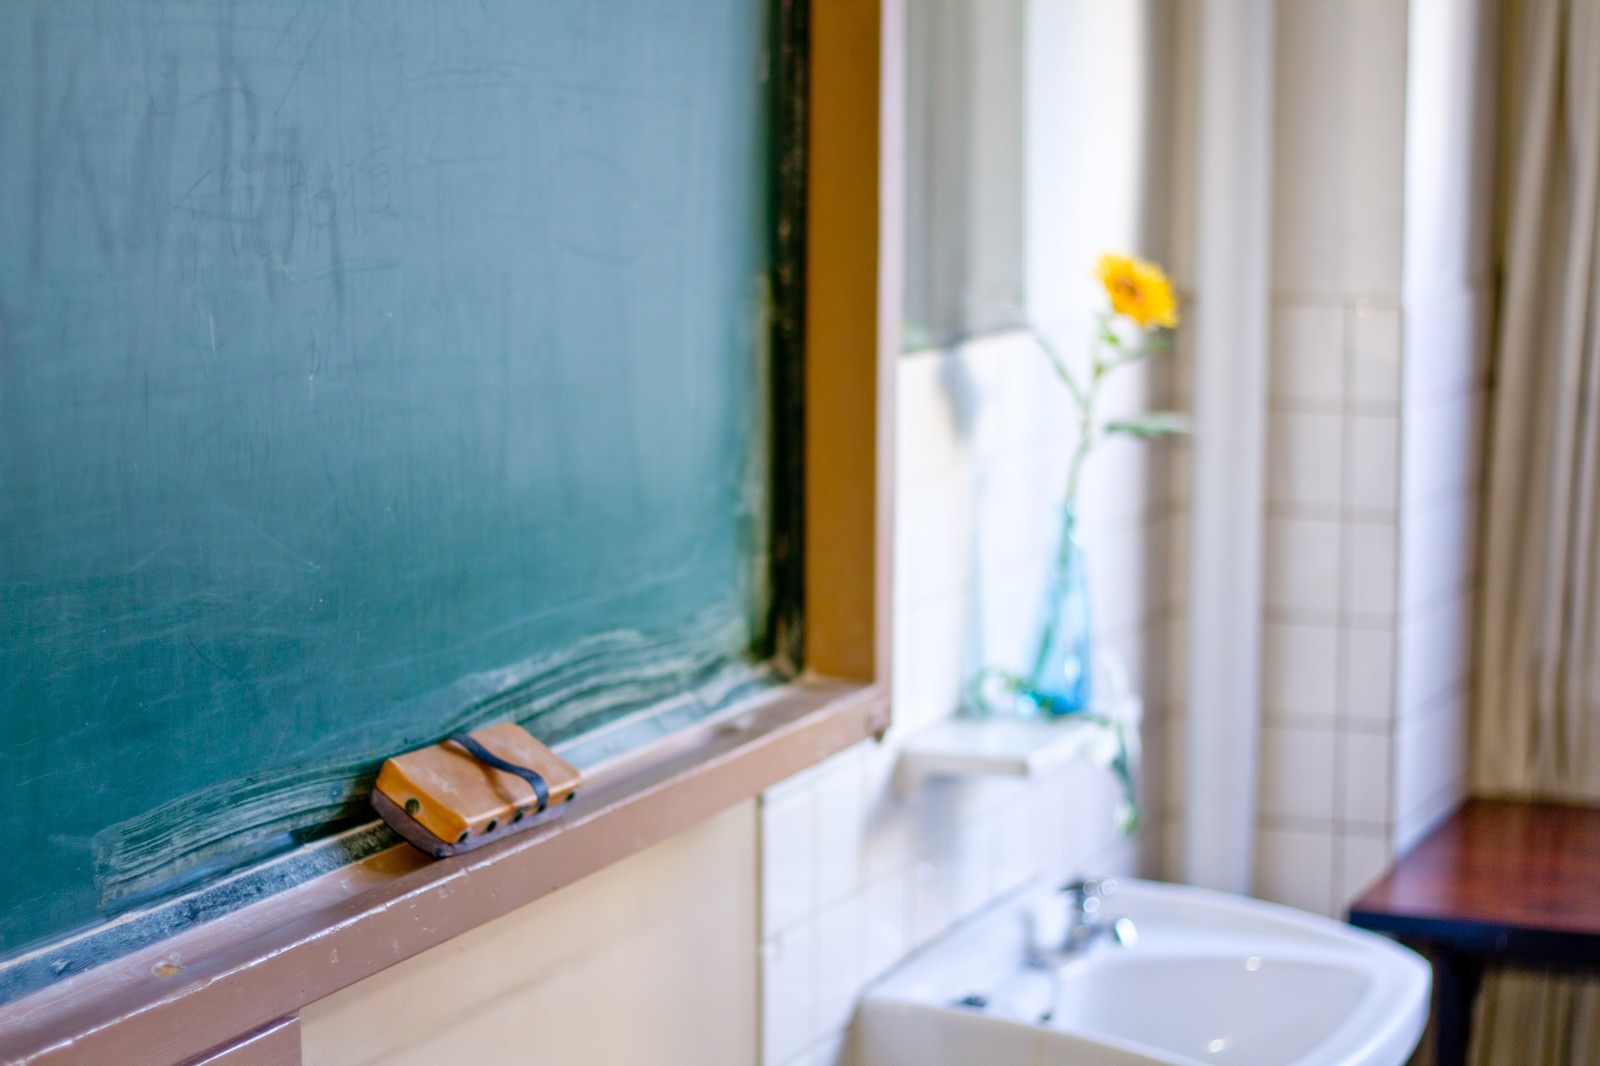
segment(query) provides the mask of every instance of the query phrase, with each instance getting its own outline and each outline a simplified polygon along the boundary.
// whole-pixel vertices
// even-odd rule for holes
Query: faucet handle
[[[1086,924],[1093,924],[1097,922],[1105,898],[1116,893],[1117,888],[1116,881],[1109,879],[1082,879],[1064,884],[1059,891],[1068,897],[1069,913],[1076,916],[1073,920]]]
[[[1115,879],[1081,879],[1064,884],[1058,891],[1071,896],[1076,902],[1081,903],[1092,899],[1097,900],[1115,895],[1118,887]]]

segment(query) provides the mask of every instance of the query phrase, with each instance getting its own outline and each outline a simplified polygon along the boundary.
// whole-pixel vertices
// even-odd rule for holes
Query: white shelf
[[[1072,718],[1050,719],[1007,717],[967,717],[958,715],[935,723],[912,736],[900,751],[898,769],[903,786],[910,789],[927,777],[954,776],[996,776],[1025,777],[1046,775],[1078,759],[1100,733],[1100,725]],[[1118,707],[1117,717],[1137,717],[1138,707]]]

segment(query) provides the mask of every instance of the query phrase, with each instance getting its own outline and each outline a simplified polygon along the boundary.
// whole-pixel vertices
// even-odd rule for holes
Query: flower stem
[[[1068,387],[1078,408],[1082,410],[1085,400],[1084,392],[1054,346],[1039,329],[1029,324],[1026,328],[1034,340],[1045,353],[1056,373]]]
[[[1066,490],[1065,504],[1069,513],[1075,516],[1077,495],[1083,467],[1097,442],[1095,418],[1095,411],[1102,381],[1108,371],[1119,364],[1116,358],[1106,360],[1101,357],[1102,348],[1107,347],[1120,352],[1122,343],[1110,325],[1109,316],[1102,312],[1096,316],[1097,326],[1095,341],[1091,350],[1091,376],[1086,390],[1074,389],[1074,398],[1077,407],[1079,436],[1071,460]]]
[[[1080,419],[1080,438],[1074,450],[1070,465],[1066,489],[1065,504],[1067,511],[1075,516],[1077,495],[1082,469],[1093,446],[1093,427],[1091,418],[1086,407],[1085,413]]]

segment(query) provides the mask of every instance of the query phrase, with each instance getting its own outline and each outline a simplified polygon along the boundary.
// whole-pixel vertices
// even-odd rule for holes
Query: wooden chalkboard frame
[[[0,1008],[0,1059],[33,1062],[299,1062],[298,1009],[676,834],[889,725],[892,383],[899,319],[897,266],[879,250],[896,245],[899,209],[894,108],[883,108],[883,94],[896,86],[899,41],[883,27],[900,0],[782,0],[781,16],[789,25],[779,76],[806,137],[794,141],[779,165],[784,181],[805,182],[803,237],[780,249],[780,277],[797,312],[783,327],[803,337],[804,360],[778,392],[801,400],[787,419],[803,438],[779,476],[799,478],[805,489],[787,520],[798,533],[777,580],[792,582],[802,607],[778,626],[779,646],[803,668],[800,681],[595,769],[583,806],[568,817],[465,856],[433,863],[401,845],[256,904]]]

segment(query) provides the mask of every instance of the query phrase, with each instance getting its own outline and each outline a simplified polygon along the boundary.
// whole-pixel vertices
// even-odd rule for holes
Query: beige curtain
[[[1474,786],[1483,793],[1600,801],[1600,488],[1600,272],[1597,209],[1600,204],[1600,0],[1514,0],[1506,5],[1504,46],[1509,54],[1503,88],[1502,146],[1509,155],[1503,187],[1501,313],[1494,361],[1485,510],[1478,691],[1473,758]]]
[[[1600,0],[1504,0],[1502,29],[1500,249],[1503,293],[1493,364],[1472,760],[1474,792],[1600,804]],[[1481,1066],[1593,1066],[1600,1057],[1600,984],[1539,974],[1504,974],[1485,982],[1472,1057]]]

